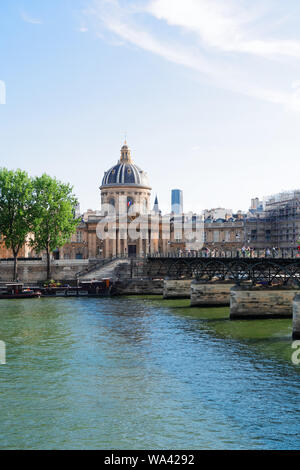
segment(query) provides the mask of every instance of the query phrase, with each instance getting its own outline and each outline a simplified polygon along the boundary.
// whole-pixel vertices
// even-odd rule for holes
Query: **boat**
[[[107,296],[109,296],[111,292],[112,284],[111,280],[109,278],[105,279],[97,280],[96,279],[89,281],[84,281],[80,282],[80,286],[79,295],[86,295],[90,297]]]
[[[41,288],[42,296],[49,297],[98,297],[109,296],[111,292],[112,284],[110,279],[103,279],[99,280],[95,280],[78,282],[77,286],[69,286],[71,285],[56,287],[49,286]]]
[[[24,284],[18,283],[10,283],[5,285],[5,287],[0,288],[0,299],[21,299],[36,298],[40,298],[42,293],[38,290],[32,290],[34,289],[24,287]]]

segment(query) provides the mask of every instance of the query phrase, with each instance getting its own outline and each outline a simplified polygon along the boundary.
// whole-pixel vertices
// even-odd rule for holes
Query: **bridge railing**
[[[290,249],[286,248],[287,249],[253,249],[247,250],[249,249],[227,250],[205,250],[185,252],[171,253],[170,252],[164,253],[157,253],[149,254],[147,258],[170,258],[174,259],[179,258],[244,258],[265,258],[284,259],[289,258],[291,259],[300,258],[300,250],[292,248]]]

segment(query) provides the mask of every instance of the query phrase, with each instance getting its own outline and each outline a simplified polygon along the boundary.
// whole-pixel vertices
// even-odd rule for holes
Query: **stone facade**
[[[69,243],[65,244],[59,251],[59,259],[97,259],[103,257],[103,241],[98,238],[96,232],[97,225],[101,219],[101,217],[91,213],[87,215],[87,219],[82,221],[78,227],[76,233],[72,237]]]
[[[300,191],[294,191],[294,192],[278,194],[271,197],[266,200],[264,209],[249,215],[245,221],[245,242],[258,249],[264,249],[274,247],[283,250],[296,250],[299,244],[300,232]]]
[[[13,258],[13,254],[12,250],[6,248],[4,241],[2,241],[4,240],[0,241],[0,259],[8,259]],[[20,250],[18,256],[20,258],[26,258],[32,255],[31,248],[28,246],[30,245],[25,244]]]
[[[205,222],[204,231],[204,246],[210,249],[214,249],[226,251],[234,251],[241,248],[244,244],[244,219],[235,219],[237,220],[212,221],[208,222],[208,221]]]

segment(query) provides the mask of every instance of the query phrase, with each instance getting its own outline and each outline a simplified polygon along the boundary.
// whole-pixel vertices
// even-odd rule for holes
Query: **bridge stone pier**
[[[291,288],[283,286],[279,287],[272,287],[266,288],[247,286],[236,286],[231,289],[230,302],[230,319],[250,319],[279,318],[291,318],[293,315],[293,301],[296,294],[300,293],[299,289]],[[299,326],[299,334],[300,332],[300,316],[298,324]]]
[[[190,298],[191,286],[191,280],[168,280],[168,279],[164,281],[164,285],[163,294],[164,299],[172,299],[179,298],[183,299]]]
[[[201,307],[208,306],[206,307],[221,306],[230,306],[230,296],[231,288],[235,285],[227,282],[206,282],[193,280],[191,284],[191,306],[196,306]]]
[[[293,302],[293,339],[298,340],[300,340],[300,295],[296,295]]]

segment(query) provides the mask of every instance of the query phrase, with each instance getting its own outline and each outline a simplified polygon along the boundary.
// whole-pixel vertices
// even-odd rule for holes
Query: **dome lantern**
[[[120,162],[123,163],[132,163],[131,152],[131,151],[128,146],[126,140],[125,140],[124,144],[121,149],[121,155]]]

